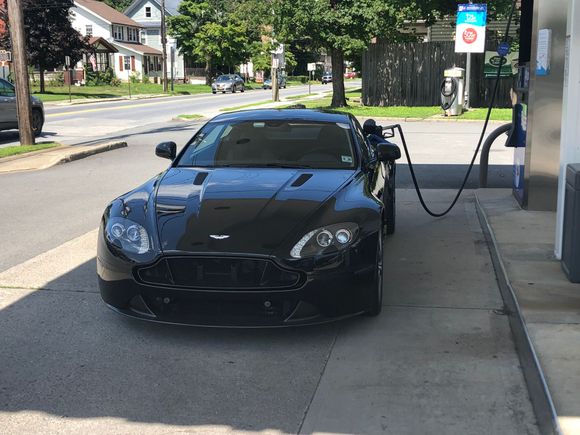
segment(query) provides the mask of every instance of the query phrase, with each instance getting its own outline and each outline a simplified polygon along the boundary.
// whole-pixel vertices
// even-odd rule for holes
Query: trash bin
[[[580,283],[580,164],[568,164],[566,172],[566,183],[564,213],[563,238],[562,267],[569,280],[574,283]]]

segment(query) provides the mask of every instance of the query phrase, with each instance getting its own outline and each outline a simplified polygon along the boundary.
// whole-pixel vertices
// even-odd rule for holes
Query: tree
[[[412,39],[416,37],[411,33],[404,31],[410,21],[425,20],[427,25],[432,24],[439,17],[453,13],[456,9],[458,1],[452,0],[276,0],[272,3],[275,8],[274,32],[281,41],[288,40],[307,39],[313,48],[323,48],[332,56],[333,88],[332,108],[346,106],[344,83],[344,57],[359,55],[368,45],[373,37],[385,38],[393,42]],[[494,3],[493,12],[502,11],[511,0],[500,0]]]
[[[247,59],[249,47],[249,41],[247,28],[232,12],[235,6],[235,2],[226,0],[183,0],[178,9],[179,15],[168,18],[168,29],[170,34],[177,38],[179,50],[183,53],[205,63],[206,84],[210,84],[216,65],[225,65],[231,68]]]
[[[127,9],[127,7],[131,4],[133,0],[103,0],[104,2],[105,3],[114,8],[122,12]]]
[[[73,5],[73,0],[60,0],[58,6],[53,5],[49,7],[47,2],[44,6],[38,6],[34,0],[26,0],[24,10],[25,28],[29,62],[33,65],[38,66],[40,73],[40,92],[45,93],[45,70],[60,67],[65,64],[65,56],[70,56],[72,65],[82,59],[82,55],[88,48],[87,38],[83,38],[72,26],[70,18],[70,9]],[[0,39],[0,44],[5,47],[10,47],[10,39],[7,32]]]

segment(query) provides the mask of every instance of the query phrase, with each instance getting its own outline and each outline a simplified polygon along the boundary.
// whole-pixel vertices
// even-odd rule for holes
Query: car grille
[[[301,282],[301,273],[283,269],[270,260],[264,259],[221,257],[166,257],[150,266],[137,268],[136,273],[138,280],[146,284],[183,288],[200,289],[263,290],[296,288]]]

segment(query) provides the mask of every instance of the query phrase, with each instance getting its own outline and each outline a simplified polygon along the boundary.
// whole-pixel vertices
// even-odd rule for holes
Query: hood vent
[[[312,174],[301,174],[291,185],[291,187],[299,187],[305,184],[312,176]]]
[[[156,210],[157,214],[161,216],[164,215],[169,215],[182,213],[185,211],[186,207],[182,205],[174,205],[162,204],[158,203],[156,206]]]
[[[206,172],[201,172],[197,174],[193,182],[193,185],[202,185],[209,174]]]

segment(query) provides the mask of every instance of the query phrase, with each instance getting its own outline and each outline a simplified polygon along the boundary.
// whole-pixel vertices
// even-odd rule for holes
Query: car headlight
[[[291,257],[298,259],[322,254],[347,248],[356,238],[359,230],[357,223],[342,223],[340,224],[334,224],[311,231],[304,235],[292,249],[290,253]]]
[[[119,217],[113,217],[108,220],[105,230],[106,237],[109,242],[115,246],[127,252],[138,254],[144,254],[150,251],[151,245],[149,235],[144,227],[130,220]]]

